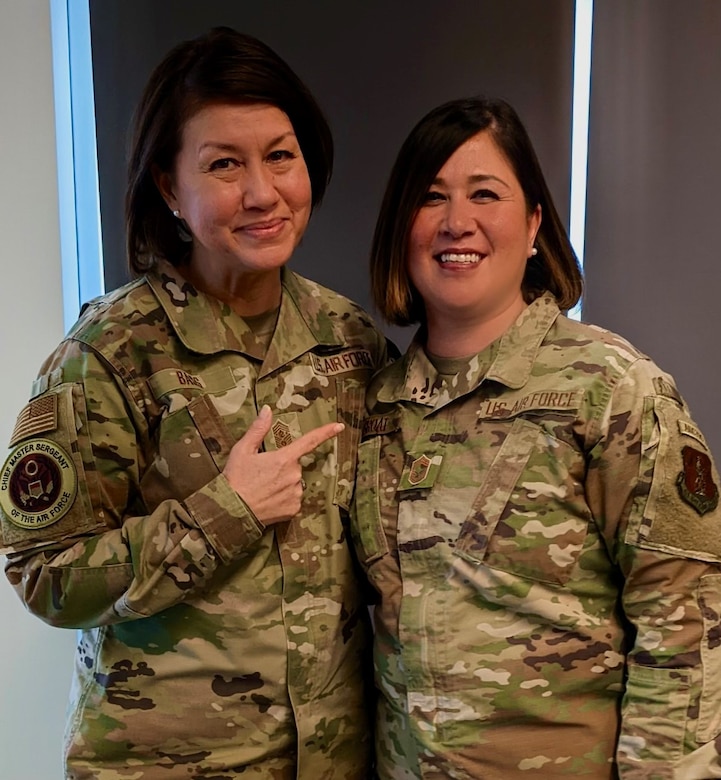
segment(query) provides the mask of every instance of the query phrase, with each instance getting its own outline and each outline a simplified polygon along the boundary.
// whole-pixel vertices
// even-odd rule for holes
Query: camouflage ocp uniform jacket
[[[465,364],[465,371],[441,379],[417,340],[402,359],[382,372],[372,384],[359,459],[353,530],[360,557],[377,592],[375,659],[379,692],[377,759],[382,780],[416,778],[510,780],[575,776],[594,779],[696,780],[721,776],[721,515],[718,503],[719,477],[707,445],[670,377],[626,342],[609,332],[564,318],[548,294],[531,304],[502,338]]]
[[[29,403],[20,415],[0,478],[1,538],[8,577],[29,610],[54,626],[81,628],[65,746],[68,778],[236,778],[366,778],[371,750],[364,685],[367,610],[360,594],[346,531],[366,385],[374,369],[385,363],[386,341],[362,310],[343,297],[284,269],[282,300],[274,335],[263,360],[252,358],[259,348],[247,323],[219,302],[196,291],[165,262],[152,274],[92,303],[42,370]],[[274,411],[274,424],[264,446],[273,449],[328,421],[343,421],[346,430],[301,460],[306,485],[301,516],[265,530],[221,473],[229,452],[266,402]]]

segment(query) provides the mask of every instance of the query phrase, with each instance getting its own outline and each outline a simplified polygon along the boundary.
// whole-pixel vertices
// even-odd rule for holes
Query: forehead
[[[262,103],[237,104],[233,103],[212,103],[202,107],[189,117],[183,127],[181,135],[183,146],[217,142],[222,144],[241,142],[255,138],[273,138],[293,132],[293,126],[285,112],[273,105]]]
[[[437,174],[437,179],[444,180],[451,177],[456,178],[463,178],[480,175],[492,175],[503,179],[506,183],[519,186],[513,167],[503,151],[489,130],[484,130],[472,136],[460,145],[448,158]]]

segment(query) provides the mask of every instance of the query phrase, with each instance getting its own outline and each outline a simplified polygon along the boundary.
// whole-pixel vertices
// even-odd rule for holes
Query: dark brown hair
[[[407,269],[407,255],[410,232],[415,218],[433,181],[444,164],[461,145],[482,131],[488,131],[509,162],[522,188],[529,214],[540,204],[542,211],[542,222],[536,238],[537,254],[528,260],[522,286],[524,298],[528,303],[549,290],[563,309],[571,309],[581,297],[583,286],[581,270],[564,226],[559,217],[528,134],[514,109],[504,100],[479,96],[449,101],[430,111],[413,128],[401,147],[391,171],[376,223],[371,250],[370,266],[372,295],[377,309],[388,323],[402,326],[426,322],[423,301],[410,280]]]
[[[140,274],[152,267],[157,256],[164,257],[176,266],[189,258],[190,246],[178,237],[177,224],[156,186],[153,177],[154,168],[167,173],[171,170],[181,146],[183,129],[188,120],[205,106],[220,103],[262,103],[275,106],[287,114],[296,134],[310,176],[313,209],[321,202],[331,176],[333,163],[333,140],[326,118],[310,91],[288,65],[268,46],[260,40],[227,27],[215,27],[203,36],[176,45],[154,69],[145,87],[134,117],[125,202],[126,242],[129,267],[134,274]]]

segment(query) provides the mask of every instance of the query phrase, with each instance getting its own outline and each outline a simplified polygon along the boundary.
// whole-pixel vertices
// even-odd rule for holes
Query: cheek
[[[299,212],[307,212],[309,217],[312,203],[312,192],[310,180],[307,172],[300,172],[285,183],[284,190],[284,197],[286,201],[293,210]]]
[[[429,276],[430,268],[428,259],[429,255],[428,251],[411,241],[409,244],[406,260],[406,270],[409,278],[412,284],[419,289],[424,287],[424,279]]]
[[[413,256],[419,257],[423,252],[427,254],[430,250],[437,233],[437,229],[433,221],[426,217],[423,212],[420,212],[413,222],[409,235],[408,241],[409,251],[409,259]]]
[[[199,188],[187,194],[182,205],[181,210],[185,216],[186,220],[195,225],[196,229],[202,226],[207,227],[226,221],[234,212],[237,207],[237,198],[230,197],[230,190],[209,187],[207,188]]]
[[[526,248],[528,241],[528,223],[524,216],[509,220],[500,219],[485,224],[489,234],[497,247],[502,248],[506,251],[514,255],[518,254],[526,257]]]

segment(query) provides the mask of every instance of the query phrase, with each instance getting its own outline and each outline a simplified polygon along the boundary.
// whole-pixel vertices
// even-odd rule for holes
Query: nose
[[[243,191],[242,196],[242,204],[245,209],[267,210],[273,207],[279,199],[279,195],[275,185],[273,173],[262,164],[250,166],[246,169],[246,174],[242,180]]]
[[[450,199],[447,203],[445,209],[444,218],[441,225],[441,230],[445,233],[455,238],[474,232],[474,221],[472,211],[472,206],[466,199],[458,200]]]

